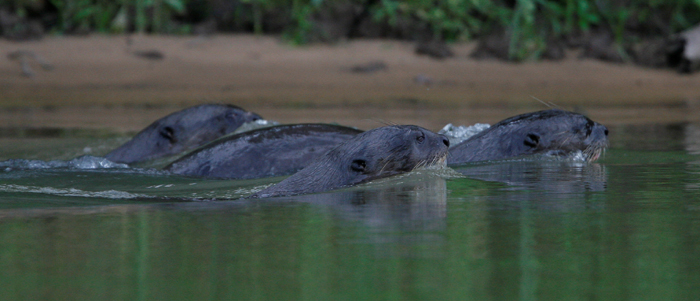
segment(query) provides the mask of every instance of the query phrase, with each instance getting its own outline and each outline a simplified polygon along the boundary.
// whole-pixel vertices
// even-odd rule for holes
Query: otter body
[[[258,115],[235,106],[229,105],[206,104],[192,107],[173,113],[156,121],[141,131],[123,145],[104,156],[109,160],[114,162],[131,164],[160,158],[180,153],[200,146],[208,142],[234,131],[244,123],[261,119]]]
[[[583,115],[561,110],[553,109],[518,115],[501,121],[487,129],[452,147],[448,159],[447,165],[456,165],[479,161],[498,160],[525,155],[538,154],[544,154],[561,156],[570,154],[576,151],[582,151],[587,161],[595,161],[608,143],[607,139],[608,131],[606,127],[591,120]]]
[[[343,126],[324,124],[296,124],[270,127],[237,134],[220,140],[194,151],[170,164],[164,169],[173,173],[188,176],[227,179],[248,179],[288,175],[300,170],[337,145],[354,137],[363,131]]]
[[[434,133],[418,126],[403,125],[401,126],[388,126],[375,129],[362,133],[338,145],[300,171],[279,183],[254,194],[250,197],[258,198],[283,196],[314,193],[346,187],[377,179],[412,171],[417,168],[425,166],[444,165],[450,141],[445,136]]]

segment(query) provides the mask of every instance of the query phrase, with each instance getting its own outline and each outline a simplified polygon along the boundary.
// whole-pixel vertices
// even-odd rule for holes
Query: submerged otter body
[[[237,134],[212,143],[185,156],[170,164],[164,169],[173,173],[188,176],[227,179],[247,179],[288,175],[300,170],[341,142],[346,141],[363,131],[343,126],[324,124],[296,124],[270,127]]]
[[[577,151],[581,151],[588,161],[596,161],[607,144],[608,131],[606,127],[591,120],[583,115],[566,111],[553,109],[519,115],[506,119],[452,147],[448,159],[448,165],[456,165],[479,161],[497,160],[526,155],[537,154],[544,154],[561,156],[570,154]]]
[[[173,113],[156,121],[141,131],[130,140],[104,157],[111,161],[130,164],[159,158],[180,153],[200,146],[208,142],[234,131],[244,123],[261,119],[257,114],[246,111],[238,107],[231,105],[206,104],[192,107]]]
[[[279,183],[252,195],[256,198],[284,196],[314,193],[346,187],[377,179],[412,171],[419,167],[444,164],[449,144],[447,137],[432,132],[417,126],[404,125],[400,126],[388,126],[375,129],[362,133],[338,145],[300,171]]]

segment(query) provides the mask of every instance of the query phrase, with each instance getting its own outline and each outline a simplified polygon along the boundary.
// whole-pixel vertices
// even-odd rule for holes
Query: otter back
[[[340,143],[354,137],[363,131],[343,126],[324,124],[297,124],[270,127],[238,134],[216,141],[190,153],[164,168],[173,173],[188,176],[227,179],[247,179],[288,175],[298,171],[307,166],[317,158]]]

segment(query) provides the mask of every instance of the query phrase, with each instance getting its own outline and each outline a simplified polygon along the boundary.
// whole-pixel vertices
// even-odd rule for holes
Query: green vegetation
[[[0,0],[0,8],[4,8],[22,18],[32,15],[39,15],[39,19],[48,23],[48,30],[60,33],[86,32],[119,33],[130,31],[141,32],[172,33],[176,29],[168,26],[168,22],[174,18],[186,14],[185,6],[188,0],[49,0]]]
[[[177,33],[191,33],[197,24],[214,20],[219,31],[281,34],[294,44],[301,44],[316,41],[329,41],[363,35],[356,30],[360,24],[371,24],[375,29],[375,36],[406,39],[435,39],[447,41],[464,41],[499,32],[507,37],[509,44],[508,57],[514,61],[538,59],[553,40],[564,40],[594,31],[604,30],[612,35],[619,46],[641,38],[665,36],[680,31],[700,22],[700,0],[618,0],[604,1],[582,0],[451,0],[447,1],[417,0],[408,1],[388,0],[247,0],[232,1],[192,0],[0,0],[0,8],[22,18],[32,15],[41,19],[46,31],[60,33],[93,32],[111,33],[132,32]],[[328,22],[345,29],[337,33],[328,32]]]

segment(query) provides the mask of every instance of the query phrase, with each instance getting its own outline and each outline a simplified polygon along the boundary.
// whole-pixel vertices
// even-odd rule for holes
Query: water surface
[[[665,125],[622,125],[610,127],[611,147],[597,163],[566,160],[523,159],[473,164],[442,170],[424,170],[347,189],[311,195],[262,200],[239,199],[282,178],[241,181],[204,180],[170,175],[150,166],[132,167],[101,161],[99,157],[128,138],[101,132],[34,132],[0,131],[0,161],[0,181],[0,296],[8,300],[188,300],[197,299],[434,300],[597,299],[620,300],[693,300],[700,296],[700,170],[700,124],[673,124]]]

